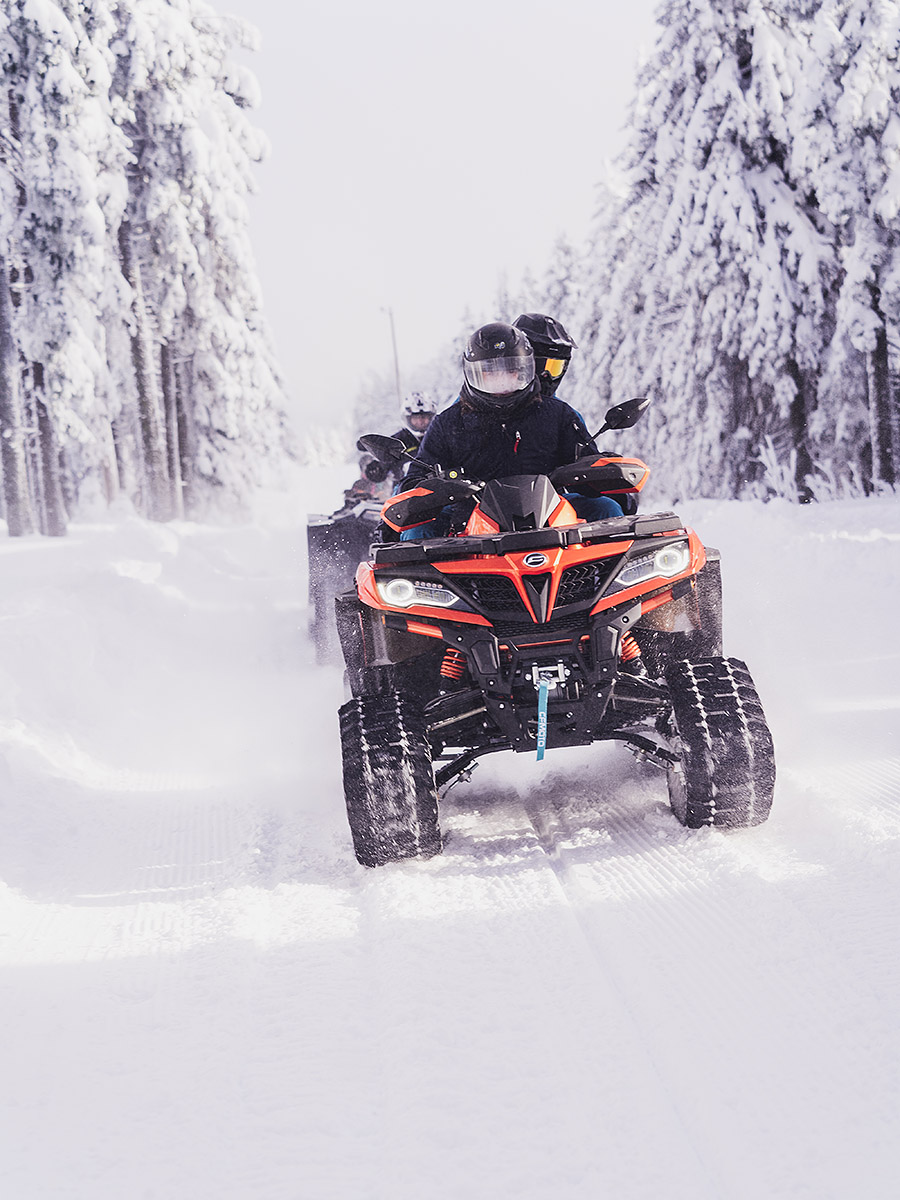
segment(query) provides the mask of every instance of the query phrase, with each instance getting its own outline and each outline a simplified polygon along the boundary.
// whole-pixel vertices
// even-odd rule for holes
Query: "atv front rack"
[[[376,566],[399,566],[475,556],[500,556],[521,551],[551,549],[609,541],[620,541],[624,538],[638,538],[681,531],[685,526],[676,513],[666,512],[649,515],[606,519],[567,527],[507,532],[486,536],[459,536],[375,545],[372,549],[372,560]]]

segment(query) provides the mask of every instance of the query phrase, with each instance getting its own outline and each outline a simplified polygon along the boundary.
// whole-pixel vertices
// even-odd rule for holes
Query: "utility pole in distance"
[[[395,377],[395,382],[398,406],[402,403],[402,396],[400,382],[399,362],[398,355],[393,312],[391,307],[383,307],[382,311],[388,315],[390,326],[393,353]]]

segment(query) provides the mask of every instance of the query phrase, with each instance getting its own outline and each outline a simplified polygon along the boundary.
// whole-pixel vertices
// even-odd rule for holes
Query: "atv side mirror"
[[[633,398],[610,408],[605,415],[604,423],[598,431],[593,435],[593,439],[610,430],[619,430],[632,427],[641,417],[651,402],[650,398]]]
[[[399,460],[408,456],[408,449],[400,439],[374,434],[360,436],[357,445],[357,449],[371,454],[380,462],[389,466]]]

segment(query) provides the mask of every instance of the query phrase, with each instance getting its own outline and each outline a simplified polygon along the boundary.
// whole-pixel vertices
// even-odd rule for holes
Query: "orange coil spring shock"
[[[634,637],[631,633],[627,633],[622,639],[620,649],[620,659],[625,662],[641,657],[641,650],[639,645]]]
[[[462,652],[454,648],[448,648],[445,653],[440,670],[440,675],[445,678],[457,681],[461,678],[466,668],[466,657]]]

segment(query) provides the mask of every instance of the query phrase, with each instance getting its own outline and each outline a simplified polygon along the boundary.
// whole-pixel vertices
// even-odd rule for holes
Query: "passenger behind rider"
[[[525,334],[531,344],[535,358],[535,372],[543,396],[554,397],[570,364],[572,351],[577,345],[559,321],[543,314],[529,313],[518,316],[512,325]]]
[[[578,347],[560,322],[548,315],[536,313],[522,314],[513,321],[513,326],[526,334],[534,350],[536,374],[543,396],[555,396],[570,364],[572,351]],[[625,493],[616,498],[625,515],[634,515],[638,510],[638,496],[634,493]]]
[[[459,399],[433,419],[405,478],[404,490],[430,474],[433,465],[457,471],[472,480],[485,481],[517,475],[550,474],[553,470],[597,449],[578,413],[555,395],[543,394],[535,366],[535,353],[527,336],[516,327],[496,322],[478,328],[468,339],[463,356],[464,379]],[[581,519],[592,521],[622,515],[622,509],[612,498],[563,493]],[[452,506],[434,520],[401,532],[402,541],[446,535],[454,519],[464,516]]]

